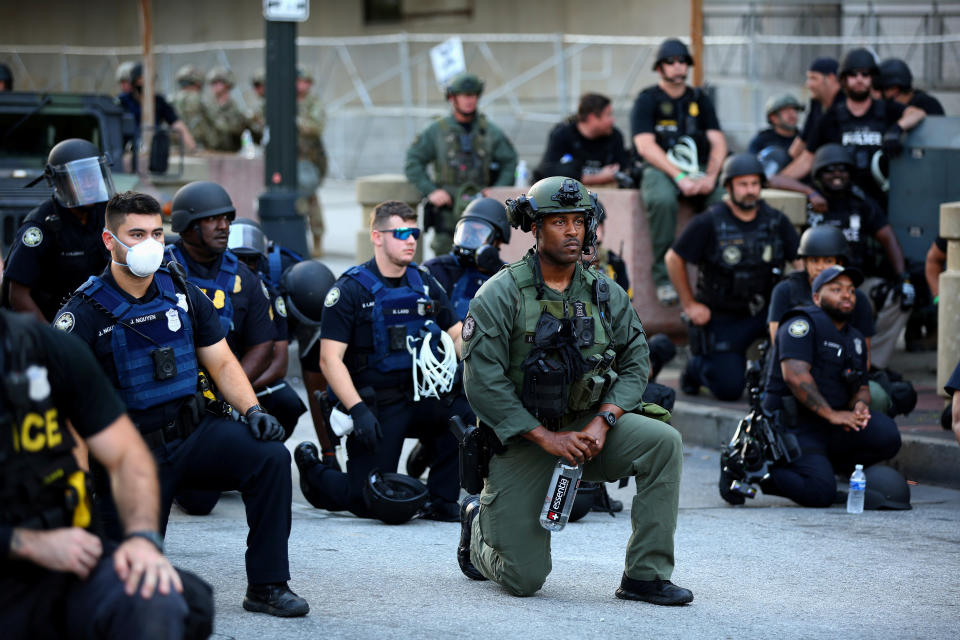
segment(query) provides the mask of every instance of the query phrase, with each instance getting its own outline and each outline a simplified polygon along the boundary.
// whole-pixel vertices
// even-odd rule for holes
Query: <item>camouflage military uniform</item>
[[[210,128],[210,138],[206,140],[206,148],[217,151],[226,151],[235,152],[241,149],[241,134],[247,126],[247,118],[231,97],[225,103],[221,104],[214,99],[210,99],[205,102],[205,107]]]
[[[298,154],[298,172],[299,196],[296,203],[296,210],[309,221],[313,242],[313,256],[322,255],[322,241],[324,229],[323,215],[317,192],[327,171],[327,159],[322,137],[325,118],[323,108],[319,99],[312,95],[308,95],[297,102]]]
[[[208,142],[211,138],[211,130],[201,92],[192,90],[180,89],[173,98],[173,107],[192,135],[199,147],[208,148]]]

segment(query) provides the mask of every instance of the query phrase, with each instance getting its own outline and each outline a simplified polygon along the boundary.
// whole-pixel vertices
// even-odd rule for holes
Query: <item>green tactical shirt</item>
[[[206,148],[211,137],[211,131],[206,110],[201,92],[182,89],[173,96],[172,104],[178,115],[193,136],[199,146]]]
[[[247,126],[247,118],[232,98],[221,104],[214,99],[207,100],[205,104],[211,131],[210,140],[206,140],[206,147],[211,150],[236,152],[240,150],[242,132]]]
[[[445,162],[444,130],[466,131],[451,114],[431,123],[425,130],[418,135],[407,151],[404,172],[409,182],[415,186],[424,196],[442,186],[455,195],[455,189],[462,185],[438,185],[438,163]],[[485,129],[483,135],[485,151],[487,162],[499,164],[499,176],[490,184],[476,185],[481,187],[494,186],[508,186],[514,183],[518,157],[513,145],[502,131],[485,117]],[[427,166],[433,164],[433,178],[427,173]],[[474,122],[474,128],[480,119],[479,112]]]
[[[471,303],[463,331],[464,388],[469,401],[477,416],[494,430],[501,442],[528,432],[542,423],[523,406],[515,383],[510,380],[519,374],[510,370],[510,345],[524,333],[524,320],[521,313],[523,295],[509,269],[502,269],[481,286]],[[630,413],[640,408],[649,373],[649,351],[641,323],[626,294],[620,286],[610,286],[609,322],[617,355],[613,368],[620,375],[598,404],[611,403]],[[593,292],[582,264],[577,263],[572,282],[565,291],[559,292],[545,286],[543,300],[573,303],[574,301],[593,302]],[[602,278],[613,284],[605,275],[596,274]]]

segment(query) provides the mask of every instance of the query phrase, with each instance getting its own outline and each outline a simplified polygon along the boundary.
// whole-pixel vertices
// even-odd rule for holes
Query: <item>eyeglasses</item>
[[[381,233],[385,233],[392,232],[393,237],[399,240],[407,240],[412,235],[415,240],[419,239],[421,233],[421,229],[414,227],[401,227],[399,228],[375,230]]]

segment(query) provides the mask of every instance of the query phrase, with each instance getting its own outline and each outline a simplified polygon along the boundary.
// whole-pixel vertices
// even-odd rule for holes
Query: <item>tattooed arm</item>
[[[863,415],[850,411],[837,411],[831,408],[819,391],[817,385],[810,372],[811,363],[797,359],[786,359],[781,362],[781,368],[784,380],[794,396],[809,410],[833,424],[848,430],[858,431],[866,426],[869,415],[864,419]]]

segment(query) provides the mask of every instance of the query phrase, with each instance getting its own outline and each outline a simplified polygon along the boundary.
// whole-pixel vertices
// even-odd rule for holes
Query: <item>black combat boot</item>
[[[304,496],[311,505],[317,508],[324,508],[317,492],[308,481],[308,477],[311,470],[316,466],[322,464],[319,458],[317,447],[311,442],[305,441],[296,446],[294,453],[294,459],[299,471],[299,481],[301,490]]]
[[[488,579],[472,564],[470,558],[470,550],[472,523],[478,514],[480,505],[479,497],[474,495],[468,495],[463,500],[460,506],[460,516],[461,528],[460,539],[457,551],[457,560],[462,573],[470,579],[481,581]]]
[[[247,589],[246,595],[243,601],[243,608],[248,611],[265,613],[279,617],[296,617],[305,616],[309,611],[309,604],[289,588],[286,582],[256,585],[250,584]]]
[[[621,585],[616,592],[616,597],[622,599],[643,601],[664,606],[676,606],[688,604],[693,601],[693,595],[690,590],[680,587],[667,580],[660,579],[645,581],[632,579],[624,574],[621,581]]]

